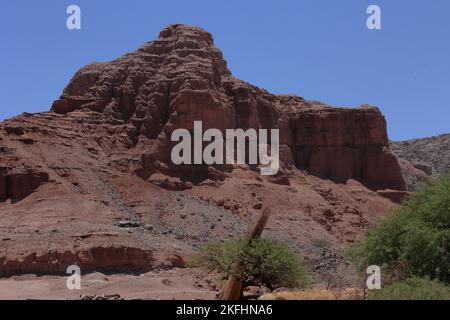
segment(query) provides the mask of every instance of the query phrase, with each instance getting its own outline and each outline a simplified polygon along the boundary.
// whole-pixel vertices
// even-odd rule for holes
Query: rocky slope
[[[430,177],[448,174],[450,171],[450,134],[438,136],[427,138],[396,142],[390,142],[391,150],[398,156],[407,187],[409,191],[419,191],[421,183]]]
[[[78,263],[84,271],[103,270],[116,272],[145,271],[183,266],[185,259],[198,245],[212,239],[241,236],[247,222],[258,214],[266,196],[276,197],[274,214],[266,231],[267,236],[286,241],[309,261],[317,281],[336,276],[336,270],[346,265],[341,252],[362,234],[367,226],[397,206],[392,201],[405,194],[405,184],[396,156],[389,150],[385,119],[377,108],[366,106],[355,108],[336,108],[294,96],[275,95],[233,77],[209,33],[199,28],[182,25],[172,25],[162,30],[158,40],[146,44],[138,50],[109,63],[95,63],[80,69],[48,113],[24,114],[0,124],[0,277],[26,273],[61,274],[69,264]],[[262,177],[256,168],[245,166],[175,166],[170,162],[171,134],[175,128],[192,129],[194,120],[202,120],[204,128],[217,128],[222,131],[233,128],[280,129],[282,171],[274,177]]]

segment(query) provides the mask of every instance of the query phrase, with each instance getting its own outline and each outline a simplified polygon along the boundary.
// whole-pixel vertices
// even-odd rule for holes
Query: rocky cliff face
[[[211,240],[241,236],[246,224],[258,214],[267,195],[275,196],[275,211],[266,230],[267,235],[287,242],[308,260],[317,279],[328,279],[344,261],[342,253],[345,246],[356,241],[366,227],[397,206],[390,199],[400,196],[405,184],[396,158],[389,150],[384,118],[377,108],[366,106],[355,108],[336,108],[294,96],[274,95],[233,77],[228,69],[220,51],[214,45],[210,34],[198,28],[181,25],[172,25],[163,30],[158,40],[145,44],[141,49],[108,63],[96,63],[83,68],[76,74],[50,112],[21,115],[0,124],[0,277],[23,273],[63,273],[68,264],[77,262],[85,268],[142,271],[183,266],[185,257],[201,244]],[[194,120],[201,120],[205,128],[280,129],[282,170],[277,176],[265,177],[250,166],[215,167],[203,165],[191,166],[175,166],[170,162],[171,134],[177,128],[192,129]]]
[[[279,129],[283,163],[292,164],[316,176],[342,183],[350,179],[357,179],[373,190],[386,189],[404,190],[405,186],[396,157],[389,151],[385,121],[378,109],[366,106],[355,109],[333,108],[317,102],[306,101],[299,97],[274,95],[233,77],[230,72],[220,50],[215,47],[211,35],[202,29],[181,25],[172,25],[162,31],[158,40],[145,44],[141,49],[109,63],[93,64],[82,69],[75,75],[59,100],[54,103],[52,111],[65,114],[75,110],[91,110],[102,113],[118,121],[129,124],[127,133],[134,144],[145,138],[151,141],[148,149],[142,156],[141,166],[136,172],[145,179],[157,172],[178,176],[196,182],[210,178],[207,166],[175,167],[171,165],[170,151],[174,144],[169,140],[173,130],[178,128],[193,129],[194,121],[201,120],[205,129],[216,128],[223,132],[227,129]]]
[[[42,170],[41,166],[37,165],[32,161],[21,161],[15,149],[4,147],[0,147],[0,202],[10,198],[12,202],[17,202],[24,199],[34,191],[41,185],[49,181],[49,177],[48,173]],[[23,137],[22,133],[18,135],[14,134],[23,144],[30,143],[28,139]],[[9,129],[12,127],[6,127]]]

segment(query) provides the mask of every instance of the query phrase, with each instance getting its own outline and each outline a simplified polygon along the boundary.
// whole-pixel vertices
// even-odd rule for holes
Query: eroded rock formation
[[[59,252],[55,250],[40,254],[33,253],[21,258],[13,259],[7,259],[0,257],[0,277],[6,277],[21,274],[65,274],[69,266],[73,265],[77,265],[85,272],[101,271],[114,272],[145,272],[152,269],[152,259],[151,252],[146,252],[139,248],[115,247],[95,247],[75,252],[69,251]]]
[[[393,201],[403,195],[404,183],[397,160],[388,147],[385,119],[377,108],[366,106],[358,108],[335,108],[296,96],[274,95],[232,76],[220,51],[214,45],[211,35],[202,29],[183,25],[172,25],[163,30],[158,40],[146,44],[139,50],[108,63],[96,63],[80,69],[49,112],[22,115],[0,123],[0,275],[6,276],[30,272],[61,274],[68,263],[78,264],[88,269],[132,270],[163,269],[183,265],[183,259],[208,240],[241,237],[249,220],[260,212],[265,197],[269,192],[276,195],[277,206],[266,230],[269,236],[287,242],[311,264],[317,279],[328,279],[344,261],[342,253],[346,245],[356,242],[368,226],[397,206]],[[275,176],[264,177],[254,168],[246,166],[175,166],[170,162],[171,134],[177,128],[191,129],[195,120],[202,120],[204,129],[280,129],[282,170]],[[393,189],[380,193],[373,190]]]
[[[41,185],[49,181],[49,175],[40,166],[36,166],[31,159],[26,159],[25,161],[21,161],[20,157],[16,150],[8,147],[0,147],[0,202],[10,199],[13,203],[24,199],[34,191]],[[26,145],[29,139],[18,138],[17,140]],[[6,129],[5,131],[12,135],[11,131]]]
[[[396,157],[389,151],[385,119],[377,108],[366,106],[354,109],[333,108],[317,102],[307,101],[300,97],[273,95],[232,76],[220,50],[216,48],[211,35],[202,29],[183,25],[172,25],[162,31],[158,40],[146,44],[136,52],[128,54],[112,62],[92,64],[82,69],[75,75],[59,100],[53,104],[52,111],[65,114],[75,110],[93,110],[129,124],[128,136],[135,141],[142,137],[152,140],[151,146],[142,156],[141,168],[136,171],[145,180],[158,171],[188,180],[205,180],[209,177],[207,166],[172,166],[170,159],[170,151],[174,144],[170,139],[172,131],[178,128],[193,129],[194,121],[201,120],[205,129],[216,128],[222,130],[240,128],[245,130],[249,128],[280,129],[283,163],[293,159],[297,168],[307,170],[311,174],[338,182],[344,182],[351,178],[359,180],[373,190],[387,189],[404,190],[405,186]]]

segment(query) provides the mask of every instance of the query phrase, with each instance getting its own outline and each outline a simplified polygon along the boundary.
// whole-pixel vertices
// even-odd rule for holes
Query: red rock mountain
[[[372,189],[394,189],[401,190],[405,188],[397,160],[388,149],[385,120],[377,108],[365,107],[354,109],[332,108],[320,103],[307,101],[299,97],[273,95],[264,90],[255,87],[232,76],[220,50],[215,47],[212,36],[203,30],[175,24],[163,30],[158,40],[148,43],[136,52],[124,56],[113,62],[89,65],[78,72],[66,88],[61,98],[53,104],[52,111],[63,114],[78,110],[90,110],[102,113],[109,119],[129,125],[127,133],[134,148],[144,138],[147,150],[141,160],[142,170],[137,170],[140,176],[147,178],[157,170],[172,174],[181,168],[170,168],[171,132],[177,128],[193,129],[194,120],[202,120],[205,128],[217,128],[223,130],[233,128],[280,129],[284,161],[320,177],[342,182],[352,178],[359,180]],[[192,167],[179,174],[185,177],[194,171],[196,179],[202,174],[204,179],[208,178],[207,166],[198,168]]]
[[[387,198],[406,189],[396,156],[389,150],[385,119],[376,107],[338,108],[294,96],[275,95],[232,76],[220,50],[215,47],[212,36],[202,29],[184,25],[172,25],[161,31],[159,38],[112,62],[91,64],[78,71],[48,113],[23,114],[0,124],[0,276],[27,273],[55,274],[64,272],[68,264],[78,263],[86,270],[147,270],[182,265],[185,258],[198,245],[210,239],[239,236],[248,220],[258,213],[266,194],[276,195],[277,213],[268,225],[267,235],[287,241],[310,261],[319,277],[343,263],[342,249],[360,236],[367,226],[396,206]],[[177,128],[192,129],[195,120],[201,120],[205,129],[280,129],[282,169],[276,177],[262,177],[256,169],[245,166],[214,167],[205,165],[175,166],[170,162],[171,134]]]

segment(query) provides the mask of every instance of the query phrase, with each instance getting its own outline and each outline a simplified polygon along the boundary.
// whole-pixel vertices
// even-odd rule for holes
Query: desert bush
[[[203,267],[220,272],[227,279],[231,274],[243,280],[246,286],[251,285],[264,285],[271,289],[279,287],[298,288],[305,288],[310,284],[307,269],[303,260],[299,257],[286,245],[273,240],[263,239],[255,239],[248,245],[244,245],[244,242],[239,240],[215,241],[204,245],[195,256],[190,259],[189,264],[192,266]],[[234,265],[236,261],[242,261],[242,268],[235,270]]]
[[[383,266],[383,270],[392,273],[401,273],[408,277],[416,276],[439,280],[448,283],[450,282],[450,175],[436,181],[427,183],[420,192],[414,195],[399,209],[370,230],[361,243],[351,250],[350,254],[353,259],[362,270],[372,264]]]
[[[436,280],[431,280],[424,278],[412,277],[414,278],[409,278],[401,282],[394,283],[380,290],[371,291],[368,299],[375,300],[450,300],[450,287]]]

